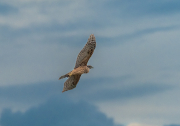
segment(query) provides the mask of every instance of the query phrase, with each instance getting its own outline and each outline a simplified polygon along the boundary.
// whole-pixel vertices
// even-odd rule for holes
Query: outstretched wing
[[[81,76],[82,75],[74,75],[70,77],[69,77],[64,84],[64,87],[62,92],[64,92],[72,89],[75,88]]]
[[[91,34],[88,40],[88,41],[84,47],[79,54],[76,61],[75,68],[74,69],[80,66],[86,66],[88,61],[93,53],[96,46],[96,40],[94,35],[92,34]]]

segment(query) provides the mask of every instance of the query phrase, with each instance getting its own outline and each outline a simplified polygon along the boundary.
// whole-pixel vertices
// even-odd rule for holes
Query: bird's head
[[[90,69],[94,68],[90,65],[88,65],[86,66]]]

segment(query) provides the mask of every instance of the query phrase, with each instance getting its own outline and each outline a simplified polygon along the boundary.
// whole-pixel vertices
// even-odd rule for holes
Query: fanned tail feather
[[[69,77],[69,74],[66,74],[64,75],[60,77],[59,76],[59,80],[65,78],[65,77]]]

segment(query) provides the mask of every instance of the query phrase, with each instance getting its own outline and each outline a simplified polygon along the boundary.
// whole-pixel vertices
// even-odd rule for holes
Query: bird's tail
[[[60,77],[59,76],[59,80],[65,78],[65,77],[69,77],[69,73],[64,75]]]

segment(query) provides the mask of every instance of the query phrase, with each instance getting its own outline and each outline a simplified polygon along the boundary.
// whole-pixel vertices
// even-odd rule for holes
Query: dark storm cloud
[[[93,106],[87,103],[82,101],[77,103],[72,102],[69,98],[68,100],[67,97],[62,97],[57,96],[53,97],[45,103],[40,105],[37,107],[30,108],[30,109],[23,113],[21,112],[17,112],[13,113],[10,109],[4,109],[1,115],[1,119],[0,120],[1,126],[73,126],[115,126],[112,119],[107,118],[104,114],[100,112]]]
[[[18,8],[16,8],[10,5],[6,4],[4,4],[0,3],[0,15],[5,15],[13,13],[18,12]]]
[[[100,78],[97,83],[92,83],[94,82],[90,80],[89,82],[86,81],[82,82],[78,85],[77,92],[79,92],[79,95],[77,95],[77,98],[87,99],[89,100],[96,101],[115,100],[115,99],[122,100],[126,100],[140,97],[152,95],[159,93],[161,93],[167,90],[171,90],[175,88],[174,87],[161,84],[145,83],[139,84],[123,85],[123,81],[118,81],[116,82],[110,79],[104,79],[104,82],[100,81]],[[108,85],[114,86],[112,85],[116,83],[117,84],[119,84],[118,88],[105,87]],[[94,93],[90,93],[92,92],[87,90],[92,89]],[[83,92],[82,94],[80,93]]]
[[[42,102],[46,100],[54,95],[64,96],[78,100],[82,99],[86,101],[100,101],[117,99],[120,100],[126,100],[139,97],[156,94],[156,93],[160,93],[167,90],[171,90],[173,87],[168,86],[161,84],[155,84],[147,83],[142,84],[122,85],[123,81],[131,77],[132,76],[123,76],[123,77],[115,79],[116,78],[100,78],[91,80],[89,79],[81,79],[76,88],[67,92],[62,93],[63,85],[64,81],[48,82],[34,84],[28,85],[14,86],[4,87],[0,87],[0,99],[3,103],[5,98],[7,100],[5,101],[17,102],[21,103]],[[118,88],[109,88],[112,86],[119,84]]]
[[[6,87],[0,87],[0,99],[5,99],[11,101],[27,103],[34,101],[42,101],[46,100],[53,95],[60,93],[61,93],[61,91],[60,89],[64,86],[56,82],[43,82],[45,83],[41,83],[29,85],[10,86]]]

